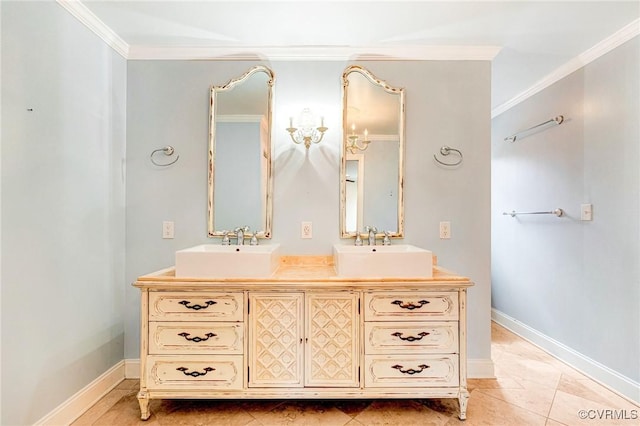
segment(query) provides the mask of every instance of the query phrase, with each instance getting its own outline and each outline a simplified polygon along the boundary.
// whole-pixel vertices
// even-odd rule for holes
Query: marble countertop
[[[447,270],[439,266],[433,266],[433,277],[397,278],[385,277],[349,278],[337,276],[334,265],[332,256],[283,256],[280,260],[280,264],[274,274],[268,277],[252,278],[202,278],[176,277],[174,266],[139,277],[133,285],[140,288],[161,288],[166,285],[175,286],[179,284],[181,288],[200,288],[224,285],[224,289],[232,289],[236,283],[239,287],[247,289],[254,286],[262,288],[266,285],[272,288],[281,288],[294,289],[298,287],[310,288],[317,287],[325,289],[333,287],[340,288],[386,288],[393,286],[428,287],[428,288],[444,286],[449,287],[469,287],[473,285],[470,279]]]

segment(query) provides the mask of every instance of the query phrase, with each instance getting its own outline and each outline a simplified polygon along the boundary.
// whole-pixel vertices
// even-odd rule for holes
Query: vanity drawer
[[[380,292],[365,293],[365,307],[364,311],[365,321],[397,321],[440,320],[458,320],[458,292],[415,292],[396,292],[392,293]]]
[[[149,354],[156,354],[239,354],[243,353],[243,346],[244,324],[240,323],[210,322],[149,322]]]
[[[458,354],[444,355],[365,355],[365,387],[391,387],[395,388],[402,387],[451,387],[459,385],[459,365]]]
[[[365,354],[410,353],[458,353],[458,322],[454,321],[444,322],[365,322]]]
[[[149,292],[149,320],[154,321],[200,321],[204,320],[213,321],[243,321],[243,315],[244,297],[243,293],[209,293],[187,292]]]
[[[243,355],[237,355],[193,355],[180,357],[170,356],[148,356],[146,360],[146,367],[147,387],[154,390],[171,389],[200,389],[207,390],[230,389],[239,390],[243,389]]]

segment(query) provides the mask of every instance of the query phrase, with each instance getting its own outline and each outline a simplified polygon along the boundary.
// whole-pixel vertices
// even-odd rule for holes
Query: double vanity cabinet
[[[179,278],[173,268],[140,277],[134,285],[141,290],[141,370],[139,400],[142,420],[149,418],[149,399],[177,398],[268,399],[433,398],[458,398],[460,407],[459,418],[465,419],[468,394],[466,380],[466,289],[473,285],[468,278],[458,276],[435,266],[430,278],[343,278],[336,275],[331,257],[281,257],[279,267],[272,276],[263,278]]]

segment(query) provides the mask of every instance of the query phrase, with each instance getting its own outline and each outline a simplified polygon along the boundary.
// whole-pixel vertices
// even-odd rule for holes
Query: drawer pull
[[[426,332],[422,332],[417,335],[420,337],[412,336],[402,337],[403,333],[399,332],[396,332],[391,334],[391,335],[399,338],[404,341],[407,341],[412,342],[421,340],[424,337],[429,335],[430,333]]]
[[[395,365],[390,368],[398,369],[401,373],[406,374],[413,375],[419,373],[428,368],[429,368],[429,366],[424,364],[422,364],[417,367],[421,368],[418,370],[410,368],[405,370],[403,370],[403,366],[399,365]]]
[[[412,310],[421,308],[424,305],[430,303],[429,301],[425,300],[421,300],[417,303],[420,305],[416,305],[411,302],[407,303],[408,304],[403,304],[403,302],[399,300],[395,300],[390,303],[398,305],[400,308]]]
[[[215,333],[209,333],[205,334],[206,337],[204,338],[197,336],[190,338],[190,334],[185,332],[183,332],[178,334],[178,336],[183,336],[186,340],[195,342],[197,343],[207,341],[209,338],[217,336]]]
[[[218,303],[212,300],[205,301],[205,305],[201,305],[197,304],[189,305],[190,302],[186,300],[183,300],[178,303],[184,305],[186,308],[191,309],[198,311],[202,309],[205,309],[212,305],[216,304]]]
[[[208,372],[213,371],[215,371],[215,368],[210,367],[206,367],[204,368],[204,372],[194,371],[189,372],[187,371],[188,369],[184,367],[179,367],[175,370],[182,371],[185,375],[193,377],[205,376]]]

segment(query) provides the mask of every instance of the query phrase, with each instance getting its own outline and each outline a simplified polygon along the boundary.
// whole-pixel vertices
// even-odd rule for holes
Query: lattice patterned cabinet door
[[[305,386],[355,387],[359,387],[358,338],[359,321],[358,310],[359,294],[350,292],[318,293],[309,292],[306,296],[306,359]]]
[[[303,361],[303,309],[304,293],[250,293],[249,298],[250,307],[249,316],[250,327],[249,366],[249,387],[303,387]]]

